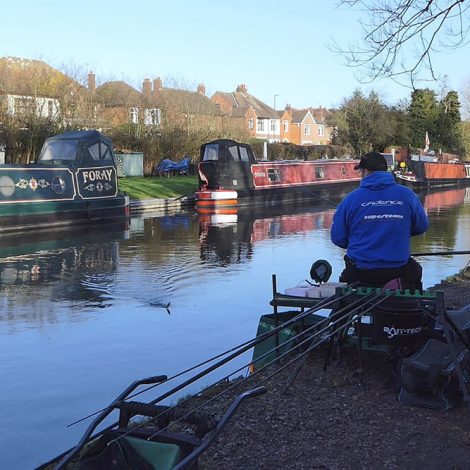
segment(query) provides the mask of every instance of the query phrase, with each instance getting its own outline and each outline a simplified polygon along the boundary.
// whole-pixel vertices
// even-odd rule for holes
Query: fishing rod
[[[389,298],[392,294],[386,292],[385,296],[359,313],[355,312],[365,305],[362,304],[357,307],[350,310],[342,318],[349,316],[349,320],[342,324],[340,326],[337,330],[332,332],[324,338],[321,338],[321,342],[316,343],[314,337],[311,341],[311,344],[303,354],[302,352],[303,360],[297,366],[281,393],[284,394],[298,375],[307,360],[309,352],[320,344],[333,337],[338,333],[344,330],[374,308],[382,303]],[[380,298],[381,294],[378,294],[370,300],[373,301]]]
[[[186,386],[192,383],[233,359],[262,341],[277,333],[281,330],[289,326],[293,323],[304,317],[333,303],[352,294],[352,291],[340,297],[333,296],[318,304],[314,307],[294,317],[279,327],[258,337],[251,341],[246,342],[245,346],[239,349],[228,357],[220,361],[216,364],[201,372],[195,376],[149,403],[150,405],[158,402],[174,394]],[[70,451],[65,452],[63,455],[68,455],[67,461],[76,449],[77,446]],[[315,334],[319,335],[328,329],[331,329],[332,323]],[[88,432],[96,422],[95,420],[85,434],[90,438],[91,434]],[[94,436],[96,438],[108,429],[113,427],[116,423]],[[192,410],[186,415],[193,414],[198,409]],[[113,402],[112,406],[109,407],[105,410],[109,410],[114,406],[116,402]],[[366,299],[364,298],[359,300],[362,305]],[[351,306],[349,306],[347,314],[350,315]],[[343,317],[337,319],[336,323],[342,321]],[[187,415],[180,418],[181,420]],[[232,372],[228,377],[234,373]]]
[[[176,387],[153,400],[148,404],[154,405],[177,392],[218,368],[255,346],[260,342],[270,337],[299,320],[317,311],[334,304],[338,299],[347,297],[351,295],[352,291],[347,293],[339,298],[332,296],[320,302],[314,307],[303,312],[271,331],[257,337],[244,343],[242,347],[238,346],[229,351],[234,351],[227,357],[219,361],[215,364],[192,377]],[[113,423],[102,430],[93,437],[97,437],[112,429],[117,423]],[[96,421],[99,420],[101,415],[99,415],[89,426],[85,434],[94,428]],[[76,446],[61,454],[60,458],[75,451]],[[148,387],[145,391],[150,389],[162,383],[166,383],[168,380]],[[111,408],[109,406],[100,411],[103,413]],[[144,392],[144,391],[131,395],[134,396]],[[101,412],[95,412],[94,415]]]
[[[355,311],[366,303],[381,296],[373,292],[341,309],[336,312],[337,319],[332,322],[330,318],[326,317],[318,323],[308,328],[285,342],[284,345],[293,341],[300,336],[305,335],[310,331],[314,329],[318,329],[320,325],[328,323],[325,327],[314,333],[314,335],[309,337],[289,350],[273,359],[262,367],[243,379],[238,381],[209,399],[205,401],[195,408],[191,409],[171,422],[174,424],[188,418],[200,409],[243,383],[288,354],[292,354],[292,351],[301,347],[313,337],[318,337],[325,332],[331,329],[331,327],[341,323]],[[207,391],[226,380],[231,376],[249,366],[253,361],[250,362],[231,372],[223,378],[206,388]],[[277,346],[267,351],[255,360],[255,363],[280,348]],[[176,405],[157,414],[152,418],[157,419],[170,410],[176,408]],[[177,404],[180,406],[199,394],[193,394]],[[168,428],[164,427],[147,439],[152,439]],[[134,430],[146,425],[145,421],[132,429]],[[115,439],[115,441],[127,435],[131,430]],[[212,414],[214,414],[227,407],[227,403],[221,408]],[[338,331],[332,331],[324,341],[330,337],[330,335]],[[285,324],[280,328],[286,328]],[[296,315],[295,319],[299,318]]]
[[[212,357],[198,364],[176,374],[163,381],[153,384],[127,397],[128,399],[133,398],[146,392],[164,383],[167,383],[175,379],[214,361],[228,354],[238,350],[253,343],[253,346],[267,338],[263,336],[257,336],[226,351]],[[264,334],[270,336],[277,333],[283,329],[311,314],[327,307],[337,300],[340,300],[352,294],[352,291],[344,296],[338,298],[332,296],[323,300],[313,307],[303,312],[271,331]],[[77,424],[106,410],[109,407],[104,407],[67,425],[66,427],[70,427]]]
[[[431,252],[417,253],[413,253],[410,255],[414,257],[425,256],[444,256],[465,255],[470,255],[470,251],[451,251],[449,252]]]
[[[310,351],[315,347],[330,339],[331,336],[343,330],[355,321],[361,316],[366,314],[373,308],[387,299],[390,295],[371,305],[368,309],[357,315],[350,321],[343,323],[346,318],[354,314],[358,309],[363,308],[365,304],[380,298],[382,295],[373,292],[334,313],[338,317],[326,326],[296,345],[291,349],[284,352],[255,371],[249,376],[233,384],[188,412],[173,423],[183,419],[225,394],[229,391],[239,386],[247,380],[253,377],[274,363],[278,361],[287,355],[291,355],[293,351],[304,346],[308,341],[311,346],[307,351],[298,355],[290,364],[303,357],[305,353]],[[319,323],[328,323],[330,317],[325,317],[325,319],[310,327],[293,337],[284,342],[285,345],[299,338],[299,336],[305,335],[310,331],[319,327]],[[209,389],[241,370],[253,363],[251,360],[249,363],[232,372],[208,388]],[[280,348],[276,346],[259,356],[254,362],[258,361]],[[321,337],[322,334],[331,329],[332,326],[339,326],[338,328],[331,331],[326,337]],[[163,428],[151,436],[150,439],[155,437],[167,428]],[[226,404],[214,412],[214,415],[229,405]],[[312,338],[315,339],[321,338],[318,342],[312,346],[312,342]],[[269,378],[275,375],[278,371],[269,376]],[[193,395],[186,400],[193,398],[197,395]],[[265,380],[257,384],[262,384]],[[282,367],[279,371],[284,369]]]
[[[79,443],[73,448],[60,456],[61,460],[57,469],[61,468],[75,456],[79,450],[91,437],[92,432],[98,422],[99,422],[113,410],[120,403],[127,398],[126,395],[135,388],[137,383],[145,383],[145,381],[140,381],[133,384],[122,393],[104,411],[100,416],[93,421],[86,431]],[[198,407],[192,409],[182,415],[178,416],[176,420],[172,420],[172,424],[176,423],[192,416],[202,407],[206,405],[228,391],[232,386],[209,400],[203,403]],[[155,410],[155,416],[151,416],[156,419],[171,410],[176,408],[176,405],[161,412],[157,407]],[[155,437],[166,429],[167,429],[170,424],[166,426],[146,439],[150,440]],[[108,443],[109,444],[122,438],[131,432],[130,430]],[[132,429],[132,432],[139,428],[145,426],[146,422],[143,422]],[[176,387],[168,394],[172,395],[178,391],[180,387]],[[106,429],[101,431],[93,437],[93,439],[103,434],[109,427]],[[165,378],[165,376],[159,376],[158,379],[160,380]],[[234,374],[236,372],[231,372],[227,377]],[[151,402],[145,406],[154,404]],[[261,336],[265,338],[266,334]],[[191,383],[195,381],[194,377]],[[194,394],[192,397],[196,396],[198,394]],[[115,425],[111,425],[112,428]]]

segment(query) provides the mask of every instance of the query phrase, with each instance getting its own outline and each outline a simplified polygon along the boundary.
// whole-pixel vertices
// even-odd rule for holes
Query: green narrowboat
[[[42,227],[60,227],[75,224],[126,218],[129,214],[129,201],[127,196],[119,191],[114,153],[111,139],[96,130],[88,131],[69,131],[50,138],[46,140],[36,163],[27,165],[0,165],[0,232],[31,230]]]

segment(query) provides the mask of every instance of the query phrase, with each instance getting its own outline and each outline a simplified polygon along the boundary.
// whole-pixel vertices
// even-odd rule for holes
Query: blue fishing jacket
[[[422,234],[428,229],[428,219],[421,203],[415,193],[408,188],[396,183],[392,174],[384,171],[377,171],[367,176],[361,180],[360,187],[348,194],[338,206],[334,216],[331,231],[331,239],[334,244],[347,250],[347,254],[355,263],[357,268],[367,269],[388,268],[400,267],[407,263],[410,256],[410,240],[411,236]]]

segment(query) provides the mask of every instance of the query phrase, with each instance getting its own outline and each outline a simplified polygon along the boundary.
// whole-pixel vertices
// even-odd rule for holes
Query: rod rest
[[[187,424],[193,425],[197,428],[195,433],[197,437],[202,437],[210,431],[217,425],[217,421],[213,417],[201,413],[191,412],[187,410],[179,408],[160,405],[156,405],[133,401],[119,402],[116,406],[120,411],[119,427],[124,428],[128,426],[129,421],[133,416],[138,415],[150,417],[157,417],[158,428],[162,429],[166,427],[172,422],[178,420]]]

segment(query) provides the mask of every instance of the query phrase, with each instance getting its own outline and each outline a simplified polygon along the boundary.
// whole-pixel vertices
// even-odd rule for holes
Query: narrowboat
[[[416,188],[437,187],[454,186],[470,184],[470,162],[439,162],[436,158],[423,156],[414,156],[410,159],[408,159],[404,165],[395,172],[397,182]]]
[[[292,202],[303,200],[315,200],[324,190],[360,182],[360,174],[354,167],[358,161],[351,159],[325,159],[309,161],[301,160],[273,161],[257,161],[250,145],[222,139],[201,145],[200,160],[198,164],[199,188],[195,195],[195,206],[198,213],[209,209],[234,207],[252,204],[270,204]]]
[[[48,138],[45,142],[36,163],[25,165],[0,164],[0,232],[31,230],[41,227],[58,227],[88,222],[126,218],[129,214],[129,201],[126,195],[119,192],[113,147],[110,139],[97,131],[70,131]]]

